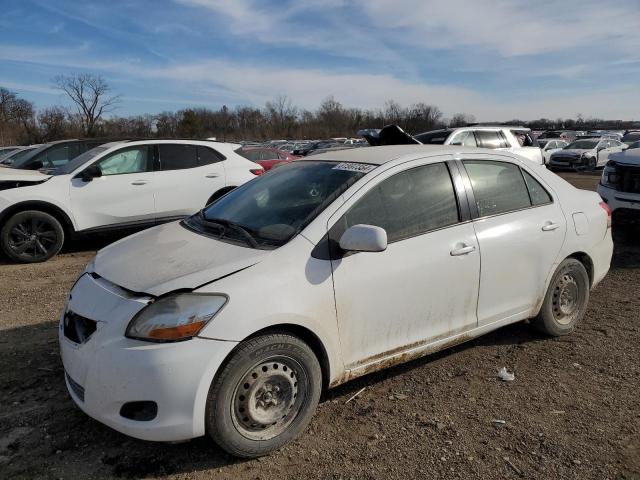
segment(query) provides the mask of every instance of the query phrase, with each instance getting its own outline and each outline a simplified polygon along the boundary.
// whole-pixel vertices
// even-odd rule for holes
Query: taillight
[[[612,211],[611,209],[606,202],[603,201],[599,203],[600,207],[604,209],[607,215],[607,228],[611,228],[612,222]]]
[[[263,168],[259,168],[254,169],[250,169],[250,172],[255,175],[257,176],[261,175],[266,172],[265,171]]]

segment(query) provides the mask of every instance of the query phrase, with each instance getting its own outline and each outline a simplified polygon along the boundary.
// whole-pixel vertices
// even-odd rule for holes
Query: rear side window
[[[527,185],[530,197],[531,203],[534,206],[546,204],[551,203],[552,199],[549,193],[544,188],[534,177],[524,170],[523,169],[523,174]]]
[[[158,147],[160,166],[162,171],[184,169],[197,167],[198,165],[197,149],[195,145],[181,144],[159,144]]]
[[[235,151],[237,152],[237,153],[251,161],[257,161],[261,159],[261,154],[259,150],[246,150],[240,149]]]
[[[510,163],[486,161],[463,161],[470,179],[479,215],[483,217],[521,209],[531,206],[530,200],[526,184],[518,166]]]
[[[507,148],[508,144],[500,132],[496,131],[482,130],[476,130],[475,133],[478,142],[478,146],[484,148],[494,149],[501,148]]]
[[[207,147],[201,146],[197,146],[198,165],[200,166],[207,165],[218,162],[223,160],[222,156],[212,149]]]
[[[332,230],[332,238],[337,239],[348,227],[358,224],[366,224],[382,227],[387,231],[388,242],[394,242],[457,223],[459,219],[456,199],[448,169],[443,162],[414,168],[397,174],[383,181],[368,192],[349,210]]]

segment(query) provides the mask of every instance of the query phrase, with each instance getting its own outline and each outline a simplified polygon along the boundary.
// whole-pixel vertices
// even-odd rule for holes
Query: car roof
[[[484,148],[443,145],[391,145],[385,146],[366,147],[336,150],[311,156],[304,157],[295,161],[327,161],[361,163],[380,165],[404,157],[413,157],[417,158],[441,155],[445,155],[471,153],[495,153]],[[500,152],[501,155],[507,152]]]

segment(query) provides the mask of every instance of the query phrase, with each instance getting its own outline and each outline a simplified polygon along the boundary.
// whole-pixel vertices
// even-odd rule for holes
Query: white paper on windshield
[[[333,167],[332,169],[336,170],[353,171],[351,172],[367,173],[373,170],[377,166],[361,163],[342,162]]]

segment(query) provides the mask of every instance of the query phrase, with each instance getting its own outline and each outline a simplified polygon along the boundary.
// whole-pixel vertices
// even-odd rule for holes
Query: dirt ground
[[[356,380],[324,394],[312,425],[296,442],[268,457],[248,462],[230,458],[205,437],[184,444],[157,444],[130,439],[90,419],[74,406],[65,389],[56,338],[57,318],[72,282],[106,239],[73,246],[50,262],[33,266],[0,263],[0,478],[144,478],[297,479],[484,478],[640,479],[640,230],[636,227],[614,228],[616,247],[611,273],[593,292],[586,318],[572,335],[558,339],[543,337],[526,324],[512,325],[453,349]],[[576,186],[595,188],[596,176],[566,175]],[[515,373],[515,382],[503,383],[495,375],[502,366]],[[352,402],[344,403],[363,387],[364,391]]]

